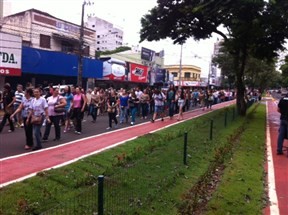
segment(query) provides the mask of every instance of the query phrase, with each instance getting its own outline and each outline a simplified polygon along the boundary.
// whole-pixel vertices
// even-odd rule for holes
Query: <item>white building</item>
[[[46,50],[55,51],[59,51],[69,53],[79,53],[80,26],[64,20],[59,19],[45,12],[40,11],[35,9],[31,9],[18,13],[14,14],[4,17],[2,27],[2,31],[5,32],[22,36],[23,40],[23,46],[27,46]],[[84,28],[84,41],[83,54],[91,57],[95,57],[95,36],[96,34],[94,30],[86,28]]]
[[[86,23],[85,22],[85,26],[96,31],[96,39],[95,43],[97,52],[98,51],[105,51],[114,50],[119,47],[123,46],[123,31],[120,29],[116,27],[111,23],[105,20],[101,19],[97,17],[88,17],[88,19]]]

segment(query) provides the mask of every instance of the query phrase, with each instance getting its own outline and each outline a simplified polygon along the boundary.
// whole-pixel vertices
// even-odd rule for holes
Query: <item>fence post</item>
[[[213,138],[213,119],[211,119],[210,124],[210,140],[214,139]]]
[[[225,110],[225,114],[224,125],[226,129],[227,126],[227,120],[228,110]]]
[[[183,161],[184,165],[187,165],[187,135],[188,137],[187,130],[184,134],[184,154]]]
[[[104,213],[104,177],[103,175],[99,175],[98,178],[98,215],[103,215]]]

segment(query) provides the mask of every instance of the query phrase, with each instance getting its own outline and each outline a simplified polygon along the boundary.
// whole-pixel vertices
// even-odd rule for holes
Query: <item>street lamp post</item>
[[[179,87],[181,87],[181,82],[182,68],[182,58],[183,44],[181,43],[180,59],[179,72]]]

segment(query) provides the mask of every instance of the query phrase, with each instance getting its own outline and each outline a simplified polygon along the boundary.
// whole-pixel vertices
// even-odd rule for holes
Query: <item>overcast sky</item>
[[[153,7],[157,5],[157,0],[89,0],[95,4],[89,6],[85,6],[85,19],[89,15],[93,15],[111,22],[124,31],[124,43],[128,43],[129,46],[139,44],[139,33],[141,26],[140,21],[141,17],[149,11]],[[80,24],[81,18],[81,6],[84,0],[4,0],[4,15],[7,15],[19,12],[33,8],[46,12],[58,18],[72,22],[76,24]],[[194,65],[201,67],[202,72],[202,76],[207,76],[209,69],[209,63],[211,59],[211,55],[213,52],[213,45],[216,41],[216,37],[212,39],[198,42],[193,41],[191,38],[183,47],[182,63]],[[165,65],[179,64],[180,60],[180,45],[173,45],[172,41],[168,39],[156,42],[144,42],[139,45],[156,51],[165,50]]]

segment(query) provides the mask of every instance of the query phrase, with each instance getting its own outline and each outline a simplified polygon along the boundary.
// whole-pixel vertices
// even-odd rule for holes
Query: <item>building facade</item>
[[[163,67],[168,70],[170,74],[171,74],[174,76],[174,80],[177,81],[200,81],[201,72],[201,68],[193,65],[182,65],[181,74],[180,71],[180,66],[178,65],[167,65]]]
[[[88,17],[88,19],[86,23],[85,22],[85,26],[96,31],[96,38],[95,43],[96,51],[107,51],[114,50],[119,47],[123,46],[123,31],[120,29],[116,27],[111,23],[105,20],[101,19],[97,17]]]
[[[14,14],[4,17],[1,31],[22,36],[23,40],[23,46],[42,49],[52,51],[58,51],[68,53],[79,53],[80,26],[57,18],[47,13],[35,9],[31,9],[18,13]],[[84,28],[84,47],[82,47],[83,54],[92,58],[96,57],[95,56],[95,38],[96,34],[94,30],[86,28]]]
[[[163,67],[168,71],[168,73],[173,75],[174,79],[174,85],[179,86],[194,87],[201,86],[203,85],[200,79],[201,75],[201,68],[193,65],[182,65],[181,72],[180,69],[180,65],[167,65]]]

